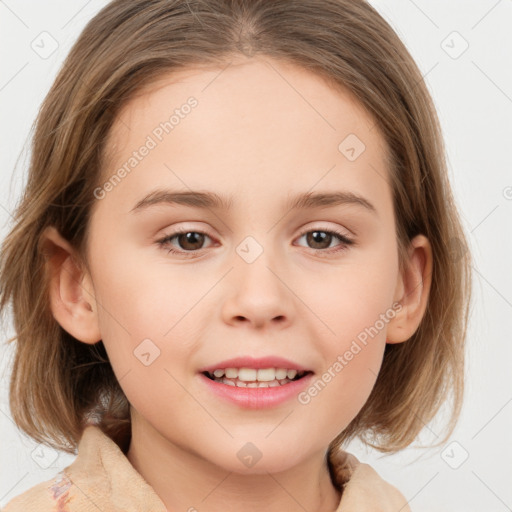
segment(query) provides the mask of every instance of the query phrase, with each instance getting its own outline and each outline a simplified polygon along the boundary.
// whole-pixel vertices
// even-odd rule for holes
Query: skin
[[[392,197],[384,155],[387,147],[373,121],[348,92],[331,89],[320,77],[287,63],[261,57],[236,61],[225,69],[194,68],[168,75],[124,106],[110,134],[108,146],[113,158],[104,175],[107,180],[173,111],[194,95],[199,104],[115,187],[94,205],[87,256],[90,273],[77,265],[74,249],[51,227],[44,236],[53,249],[51,307],[59,325],[85,344],[103,340],[114,370],[131,405],[133,434],[127,458],[155,490],[169,510],[234,511],[335,511],[341,496],[331,482],[324,459],[329,444],[360,411],[374,386],[386,343],[406,342],[417,329],[427,304],[432,260],[430,243],[422,234],[411,241],[406,268],[400,274]],[[213,396],[199,378],[199,368],[239,355],[277,355],[294,360],[321,376],[349,347],[358,334],[389,310],[394,302],[402,304],[399,312],[306,406],[294,399],[266,410],[244,410]],[[138,201],[156,186],[177,190],[201,190],[234,197],[230,211],[164,204],[134,214],[129,212]],[[288,210],[284,202],[295,193],[346,190],[362,196],[374,205],[376,213],[352,203],[322,208]],[[179,227],[208,235],[192,244],[197,254],[191,258],[169,253],[155,242]],[[337,149],[348,134],[356,134],[367,149],[352,162]],[[356,242],[335,253],[342,244],[334,235],[323,244],[300,233],[336,229]],[[160,355],[147,367],[134,356],[134,350],[148,337],[160,350]],[[249,265],[235,250],[248,235],[254,238],[264,251]],[[249,441],[260,450],[262,458],[251,468],[242,465],[236,453]],[[171,247],[185,253],[189,245],[175,237]]]

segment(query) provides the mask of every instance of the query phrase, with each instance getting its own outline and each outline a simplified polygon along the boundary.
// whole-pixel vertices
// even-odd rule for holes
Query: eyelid
[[[197,226],[183,225],[185,226],[172,227],[165,229],[169,233],[164,233],[161,238],[167,238],[182,234],[191,232],[198,233],[206,235],[213,240],[217,238],[210,234],[209,230],[201,227],[199,229]]]
[[[342,237],[347,239],[351,239],[354,234],[349,229],[343,228],[348,232],[346,233],[342,232],[341,228],[334,226],[333,227],[327,226],[309,226],[304,228],[303,229],[298,236],[301,236],[312,231],[318,231],[325,232],[334,233]]]
[[[348,239],[357,234],[354,231],[347,228],[343,228],[347,233],[341,232],[339,227],[335,226],[331,227],[323,225],[325,226],[309,226],[301,229],[298,236],[301,236],[311,231],[318,231],[331,232],[336,233]],[[163,237],[172,236],[179,234],[190,232],[195,232],[208,235],[210,238],[215,239],[215,237],[210,234],[208,230],[203,228],[197,229],[195,227],[185,226],[181,226],[172,229],[168,235],[164,233]]]
[[[355,239],[350,235],[343,233],[340,228],[336,227],[316,226],[310,226],[302,229],[298,235],[293,239],[295,240],[302,237],[308,233],[318,231],[328,233],[337,237],[340,242],[335,248],[318,249],[304,247],[308,250],[323,257],[334,256],[348,248],[348,246],[353,246],[357,245]],[[192,227],[182,226],[173,229],[169,234],[164,234],[163,237],[155,242],[163,248],[165,248],[170,244],[170,240],[181,234],[192,232],[202,234],[213,240],[216,238],[209,234],[207,230],[195,229]],[[186,258],[200,257],[208,247],[192,251],[188,251],[172,248],[167,250],[168,254],[173,253]]]

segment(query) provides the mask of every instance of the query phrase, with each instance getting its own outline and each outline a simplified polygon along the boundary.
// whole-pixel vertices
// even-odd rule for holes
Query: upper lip
[[[252,368],[256,369],[273,368],[277,368],[294,369],[298,371],[310,371],[306,367],[282,357],[274,356],[268,356],[260,358],[256,358],[249,356],[242,356],[226,360],[204,367],[199,370],[201,373],[208,372],[212,372],[217,369],[234,368]]]

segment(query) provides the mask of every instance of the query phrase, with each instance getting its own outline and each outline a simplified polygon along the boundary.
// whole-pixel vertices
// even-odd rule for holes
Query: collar
[[[111,439],[96,425],[90,424],[85,427],[78,449],[78,455],[74,462],[58,475],[50,489],[55,501],[65,500],[63,504],[72,503],[73,510],[90,510],[93,503],[102,508],[106,495],[110,504],[115,505],[115,510],[134,511],[168,512],[163,503],[153,489],[136,470],[116,443]],[[354,455],[341,450],[330,455],[328,460],[334,484],[342,494],[341,502],[335,512],[411,512],[407,502],[401,493],[393,486],[381,478],[371,466],[360,462]]]

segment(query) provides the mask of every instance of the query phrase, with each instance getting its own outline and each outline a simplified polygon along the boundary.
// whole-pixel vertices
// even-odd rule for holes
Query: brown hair
[[[121,106],[167,73],[193,66],[224,66],[237,56],[263,55],[293,63],[324,77],[330,84],[349,90],[372,117],[387,142],[401,269],[408,243],[416,234],[424,234],[432,243],[433,259],[432,283],[426,312],[415,334],[405,343],[387,344],[380,373],[369,398],[357,416],[330,445],[332,451],[354,436],[384,452],[394,452],[409,445],[450,396],[453,401],[446,439],[452,432],[461,409],[464,375],[464,351],[470,295],[470,256],[448,181],[442,136],[434,105],[416,64],[390,25],[365,0],[114,0],[91,19],[70,51],[37,116],[27,186],[14,214],[14,226],[3,242],[0,267],[1,313],[12,300],[12,313],[17,342],[10,385],[10,406],[15,423],[34,439],[74,454],[87,418],[94,414],[104,432],[125,449],[130,436],[129,404],[114,375],[102,342],[90,346],[75,339],[54,320],[49,303],[48,269],[41,243],[43,229],[52,225],[76,248],[86,268],[88,222],[95,202],[94,189],[101,184],[101,172],[108,158],[105,143]]]

